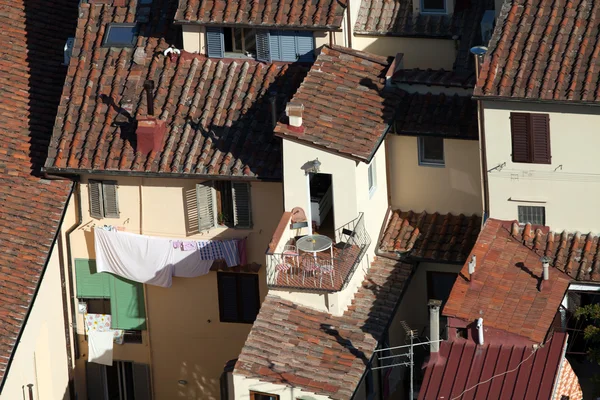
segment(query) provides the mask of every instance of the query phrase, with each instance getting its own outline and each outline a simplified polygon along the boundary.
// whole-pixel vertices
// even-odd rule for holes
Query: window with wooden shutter
[[[512,155],[512,161],[516,163],[527,163],[550,164],[551,160],[550,143],[549,116],[545,114],[517,113],[510,113],[511,125]]]
[[[117,181],[102,181],[102,193],[104,213],[104,218],[118,218],[119,216],[118,200],[117,195]]]
[[[206,39],[207,53],[208,57],[220,58],[224,58],[224,40],[223,29],[219,27],[206,27]]]
[[[146,329],[146,326],[143,284],[135,282],[116,276],[112,276],[110,288],[111,310],[111,328],[116,329],[142,330]]]
[[[280,40],[280,31],[271,30],[270,32],[269,30],[269,44],[270,54],[271,60],[276,61],[280,61],[281,59]]]
[[[133,378],[134,396],[135,400],[151,400],[150,377],[150,370],[148,364],[133,363]]]
[[[90,180],[88,183],[89,192],[90,214],[93,218],[103,218],[104,214],[104,207],[102,197],[102,185],[101,181]]]
[[[215,226],[215,198],[212,186],[209,182],[196,185],[198,208],[198,226],[200,230],[204,230],[212,228]]]
[[[98,299],[110,297],[110,280],[112,276],[106,273],[98,273],[96,269],[96,264],[95,260],[83,259],[75,259],[75,265],[76,293],[78,298]]]
[[[298,58],[298,53],[296,40],[296,36],[294,31],[279,31],[280,47],[280,56],[279,60],[282,61],[295,62]]]
[[[253,323],[258,313],[260,306],[258,275],[254,274],[232,273],[218,272],[218,287],[220,322]]]
[[[296,46],[298,57],[298,61],[303,62],[312,62],[314,59],[314,36],[312,31],[296,31]]]
[[[257,60],[265,62],[271,62],[271,55],[269,43],[269,30],[256,30],[256,51],[257,57],[256,55]]]
[[[239,228],[252,228],[252,215],[250,193],[250,184],[242,182],[232,182],[232,192],[234,223],[234,227]]]

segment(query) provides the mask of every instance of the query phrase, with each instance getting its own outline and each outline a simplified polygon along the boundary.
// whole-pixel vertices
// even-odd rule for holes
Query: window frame
[[[248,230],[253,229],[252,190],[252,186],[249,182],[235,181],[219,181],[215,180],[201,182],[196,184],[196,206],[198,210],[203,209],[205,206],[210,207],[210,205],[206,205],[200,202],[209,200],[203,198],[200,187],[205,187],[210,189],[210,196],[212,203],[212,226],[202,225],[199,230],[207,230],[217,228],[224,228]],[[243,197],[236,195],[236,186],[243,185],[246,187],[247,197],[246,205],[248,213],[248,225],[244,224],[238,220],[236,204]],[[219,217],[222,214],[229,217],[232,220],[225,224],[218,222],[223,219]],[[227,213],[223,211],[224,204],[231,206],[231,210],[227,210]],[[216,186],[228,185],[230,189],[224,190]],[[228,198],[224,201],[223,196],[224,192]]]
[[[532,225],[537,225],[546,226],[546,213],[545,206],[537,205],[517,205],[517,220],[520,225],[524,225],[528,223]],[[530,213],[534,210],[531,209],[541,209],[542,215],[541,214],[542,219],[542,223],[523,221],[521,219],[521,209],[529,209],[527,210],[523,210],[524,215],[528,213],[532,216],[534,216]]]
[[[258,274],[254,273],[223,272],[217,270],[218,308],[219,306],[219,319],[221,323],[234,323],[253,324],[259,312],[261,304],[260,299],[260,283]],[[256,292],[256,302],[257,306],[256,315],[253,320],[243,320],[243,302],[241,296],[241,281],[240,276],[253,276]],[[222,290],[221,279],[226,276],[234,276],[236,280],[236,289],[237,311],[237,318],[231,319],[225,317],[223,299],[227,294]]]
[[[373,158],[368,166],[367,174],[368,182],[369,197],[371,198],[376,191],[377,187],[377,175],[375,158]]]
[[[98,219],[116,219],[120,218],[120,213],[118,197],[118,187],[119,189],[118,181],[114,180],[98,180],[90,179],[87,183],[88,187],[89,209],[90,217]],[[105,186],[114,186],[115,198],[115,204],[116,212],[115,214],[107,212],[107,208],[105,193],[106,189]],[[92,194],[92,184],[98,184],[98,197],[96,200]],[[95,214],[93,211],[93,201],[98,201],[99,214]]]
[[[444,8],[442,9],[429,9],[425,7],[425,1],[427,0],[420,0],[420,6],[421,8],[420,13],[425,14],[447,14],[448,12],[447,0],[444,0]]]
[[[109,47],[120,48],[132,48],[135,46],[137,39],[139,35],[139,28],[137,23],[109,23],[106,28],[106,29],[102,44],[102,47],[106,47],[111,48]],[[128,44],[123,43],[117,44],[108,44],[109,40],[110,34],[112,28],[133,28],[133,35],[130,43]]]
[[[420,166],[436,167],[441,168],[445,168],[445,145],[443,137],[435,136],[417,136],[418,146],[418,162]],[[440,162],[440,160],[426,159],[425,156],[425,139],[437,139],[441,140],[442,146],[442,158]]]
[[[256,400],[256,395],[273,397],[276,400],[280,400],[280,396],[279,395],[262,392],[260,392],[251,390],[249,391],[250,399],[251,400]]]
[[[549,114],[545,113],[511,112],[509,116],[510,123],[511,143],[511,162],[518,164],[537,164],[548,165],[552,163],[551,141],[550,122]],[[525,127],[524,138],[527,152],[526,159],[519,159],[519,156],[515,156],[515,137],[522,133],[515,130],[519,123],[515,122],[515,117],[519,117],[526,118],[525,122]],[[546,134],[547,146],[543,150],[548,158],[543,160],[536,158],[536,150],[542,150],[541,148],[537,148],[542,145],[536,141],[536,132],[534,132],[534,119],[542,119],[546,126]],[[543,122],[539,120],[536,122],[540,123]]]

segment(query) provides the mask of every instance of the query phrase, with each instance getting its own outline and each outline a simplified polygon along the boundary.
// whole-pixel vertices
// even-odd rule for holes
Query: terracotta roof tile
[[[468,217],[461,215],[455,216],[451,214],[430,214],[426,212],[416,213],[412,211],[406,211],[394,210],[388,222],[379,246],[379,251],[387,256],[396,258],[451,262],[464,262],[475,243],[480,230],[481,222],[481,217],[475,215]]]
[[[16,341],[32,302],[34,291],[40,280],[71,186],[69,182],[45,180],[40,177],[40,169],[43,164],[66,71],[66,67],[61,66],[63,59],[63,48],[68,37],[74,33],[78,3],[67,0],[0,0],[0,23],[2,27],[2,45],[0,49],[0,146],[0,236],[1,249],[0,262],[0,380],[4,378],[11,354],[15,351]]]
[[[444,315],[459,318],[470,322],[482,316],[485,325],[520,335],[539,343],[544,340],[571,280],[566,274],[554,268],[550,272],[548,281],[542,281],[542,267],[539,253],[531,249],[531,245],[526,245],[522,237],[514,236],[511,231],[516,228],[511,221],[503,221],[488,219],[485,224],[469,257],[476,255],[476,267],[473,279],[469,280],[468,265],[467,261],[457,279],[443,311]]]
[[[339,29],[341,25],[348,0],[272,0],[268,1],[248,0],[181,0],[175,15],[175,21],[179,23],[222,24],[231,24],[262,27],[296,27],[320,29]]]
[[[400,69],[393,75],[392,79],[394,83],[400,84],[437,86],[458,88],[467,89],[472,89],[475,85],[475,74],[474,69],[459,71],[455,71],[423,69]]]
[[[462,340],[442,342],[438,353],[427,366],[424,373],[423,383],[419,392],[419,400],[460,398],[463,391],[473,400],[501,399],[523,399],[531,397],[539,399],[552,399],[555,384],[560,377],[560,369],[567,338],[566,333],[555,333],[545,346],[535,350],[530,346],[486,344],[478,345],[470,341]]]
[[[328,396],[333,399],[350,399],[393,313],[395,304],[399,301],[412,270],[412,265],[376,257],[362,285],[344,315],[339,317],[298,305],[271,294],[267,295],[235,366],[234,373],[261,380],[297,387],[307,391]]]
[[[454,12],[451,16],[445,15],[423,14],[415,15],[413,11],[412,0],[362,0],[354,30],[356,34],[387,36],[405,36],[443,38],[452,39],[455,35],[460,40],[454,69],[471,69],[474,63],[468,49],[481,43],[480,23],[485,10],[494,10],[494,2],[489,0],[457,0],[455,5]]]
[[[444,94],[434,95],[430,93],[426,94],[413,93],[404,97],[396,115],[395,133],[403,135],[432,136],[442,136],[446,138],[479,140],[476,102],[469,97],[456,95],[450,96]]]
[[[311,144],[341,155],[361,161],[370,161],[382,140],[393,117],[400,100],[406,92],[394,88],[385,89],[385,73],[389,65],[387,58],[338,46],[324,46],[305,79],[291,101],[304,105],[302,133],[293,129],[286,123],[279,123],[275,130],[278,136]]]
[[[594,1],[509,0],[503,5],[483,63],[480,75],[474,95],[502,98],[532,99],[550,101],[587,102],[596,102],[600,99],[599,72],[600,53],[598,44],[600,21],[600,3]]]
[[[136,48],[110,48],[101,46],[106,25],[111,22],[134,21],[136,9],[82,3],[74,49],[46,163],[47,170],[61,172],[89,170],[163,174],[167,176],[186,175],[220,175],[275,179],[281,178],[281,142],[274,137],[267,94],[276,91],[278,110],[283,111],[284,105],[301,82],[308,67],[298,64],[277,63],[268,65],[250,60],[210,59],[184,52],[174,60],[161,54],[176,39],[177,31],[165,18],[178,5],[176,0],[157,0],[152,3],[154,18],[149,25],[141,24]],[[154,104],[156,116],[166,121],[167,129],[161,150],[144,155],[135,150],[135,117],[146,116],[147,107],[142,85],[146,79],[153,79],[156,84]],[[134,51],[142,52],[141,59],[134,57]]]

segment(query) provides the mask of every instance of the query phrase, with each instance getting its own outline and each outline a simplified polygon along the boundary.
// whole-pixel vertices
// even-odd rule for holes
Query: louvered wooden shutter
[[[234,227],[239,228],[248,228],[252,227],[252,217],[250,193],[250,186],[248,183],[240,182],[232,182],[233,211],[234,213]]]
[[[97,273],[95,260],[85,259],[75,259],[76,288],[77,298],[110,298],[110,280],[112,276],[106,273]]]
[[[265,30],[256,30],[256,44],[257,60],[265,62],[271,62],[271,55],[269,43],[270,43],[269,35],[269,31]]]
[[[207,47],[207,51],[208,57],[220,58],[224,58],[224,37],[222,28],[216,27],[207,27],[206,30]]]
[[[197,193],[198,211],[198,226],[200,230],[209,229],[215,227],[215,206],[214,191],[212,187],[208,182],[203,184],[197,184],[196,189]]]
[[[86,375],[87,397],[88,400],[105,400],[107,397],[107,393],[105,393],[106,388],[105,373],[105,365],[94,363],[86,362]]]
[[[293,62],[298,59],[298,51],[296,45],[296,36],[294,31],[280,31],[280,49],[281,53],[280,56],[281,61],[286,61]]]
[[[102,193],[104,213],[104,218],[118,218],[119,216],[118,200],[117,193],[117,181],[102,181]]]
[[[150,383],[150,373],[149,366],[145,364],[133,363],[133,374],[134,396],[135,400],[151,400]]]
[[[218,273],[218,292],[219,298],[220,320],[223,322],[237,322],[239,318],[238,305],[238,298],[236,274]]]
[[[90,211],[90,215],[94,218],[103,218],[104,214],[104,209],[102,195],[102,181],[97,181],[91,180],[88,181],[89,195]]]
[[[250,323],[254,322],[258,313],[260,305],[259,294],[258,275],[254,274],[239,274],[238,278],[239,282],[241,306],[241,318],[243,322]]]
[[[299,56],[298,61],[305,62],[312,62],[314,59],[314,37],[311,31],[302,32],[304,31],[296,31],[296,44],[297,52]]]
[[[531,120],[530,124],[531,128],[532,158],[532,163],[551,164],[550,140],[549,121],[549,116],[546,114],[531,114]]]
[[[512,162],[523,163],[531,162],[530,154],[530,146],[529,133],[530,129],[529,122],[529,114],[525,113],[510,113],[511,125],[512,153]]]
[[[269,39],[270,56],[271,60],[276,61],[281,61],[280,36],[280,31],[271,30],[268,35]]]
[[[116,329],[141,330],[146,329],[144,295],[143,286],[141,283],[135,282],[116,276],[112,276],[110,288],[111,312],[111,328]]]

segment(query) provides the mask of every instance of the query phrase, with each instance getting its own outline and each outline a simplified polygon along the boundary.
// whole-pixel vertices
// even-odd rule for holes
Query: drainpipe
[[[484,110],[481,100],[477,100],[477,106],[479,130],[479,140],[481,163],[482,182],[483,192],[483,223],[490,214],[489,203],[489,192],[487,170],[487,159],[485,135]],[[475,56],[475,64],[476,82],[479,77],[479,72],[483,58],[487,51],[487,47],[481,46],[477,46],[470,49],[470,52]]]
[[[347,10],[346,8],[347,14],[347,46],[348,48],[352,48],[352,39],[351,18],[351,0],[347,1]]]
[[[76,223],[65,232],[65,236],[67,255],[67,270],[69,282],[69,286],[71,290],[70,302],[71,310],[72,330],[75,359],[79,359],[79,348],[77,338],[77,323],[75,307],[75,295],[73,279],[73,269],[71,245],[71,235],[82,223],[82,211],[80,190],[80,186],[79,182],[75,182],[74,193],[74,198],[75,202],[77,219]]]
[[[440,341],[440,321],[439,314],[442,302],[439,300],[433,300],[429,300],[428,304],[430,312],[430,352],[435,353],[439,352]]]
[[[476,326],[478,333],[478,343],[479,345],[483,345],[484,343],[483,318],[478,318]]]

